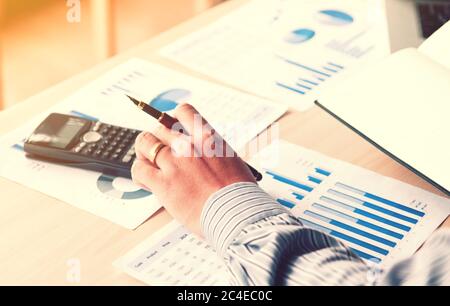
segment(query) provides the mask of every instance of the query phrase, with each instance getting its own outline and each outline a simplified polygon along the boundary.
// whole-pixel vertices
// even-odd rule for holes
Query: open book
[[[342,80],[323,92],[316,103],[321,107],[375,145],[446,193],[450,195],[450,21],[417,49],[404,49],[373,65]]]

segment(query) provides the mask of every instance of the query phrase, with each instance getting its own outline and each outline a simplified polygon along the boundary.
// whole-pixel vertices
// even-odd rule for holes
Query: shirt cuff
[[[208,242],[212,245],[220,256],[224,257],[228,247],[246,226],[257,222],[265,218],[285,213],[290,214],[290,212],[276,201],[255,183],[238,183],[227,186],[215,193],[209,198],[204,207],[201,218],[201,225],[203,233]]]

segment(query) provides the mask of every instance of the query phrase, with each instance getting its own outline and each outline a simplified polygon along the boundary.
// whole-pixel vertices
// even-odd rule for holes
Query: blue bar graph
[[[396,218],[412,224],[417,224],[418,220],[411,218],[406,216],[384,208],[366,201],[362,200],[344,193],[333,189],[328,190],[328,192],[334,195],[345,199],[374,210],[382,213]]]
[[[308,210],[304,212],[304,214],[314,218],[330,224],[353,233],[372,240],[381,243],[390,247],[395,247],[396,243],[392,241],[383,238],[372,234],[349,225],[343,223],[339,221],[325,217],[321,215]]]
[[[297,205],[287,200],[283,199],[277,199],[277,202],[286,207],[290,209],[292,209]]]
[[[387,205],[412,214],[420,217],[424,217],[425,213],[421,211],[412,208],[386,199],[364,191],[347,185],[342,183],[336,183],[336,186],[347,190],[366,197],[370,199],[374,200]]]
[[[318,74],[322,76],[329,77],[327,78],[331,77],[331,75],[327,73],[321,71],[310,67],[294,61],[284,58],[282,59],[289,64],[293,65],[297,67],[299,67],[308,71]]]
[[[305,95],[305,92],[302,91],[292,87],[279,82],[276,82],[275,84],[280,87],[294,92],[300,94]]]
[[[321,184],[322,182],[322,180],[312,176],[308,176],[308,180],[312,182],[317,184]]]
[[[411,228],[402,224],[395,222],[377,215],[371,213],[361,209],[359,209],[350,205],[345,204],[339,201],[332,199],[328,197],[322,196],[320,199],[325,202],[355,213],[356,214],[366,217],[384,224],[389,225],[398,229],[408,232],[412,229]]]
[[[392,237],[399,239],[403,239],[404,235],[398,233],[387,229],[366,221],[357,218],[351,217],[351,216],[333,209],[317,203],[313,203],[312,207],[325,212],[329,213],[346,220],[357,224]]]
[[[304,199],[304,195],[294,192],[291,194],[294,195],[297,200],[302,200]]]
[[[316,173],[318,173],[325,176],[330,176],[331,174],[332,173],[328,171],[320,168],[315,168]]]
[[[341,65],[339,65],[337,64],[332,62],[328,62],[328,64],[335,67],[340,69],[344,69],[345,68]]]
[[[296,85],[304,89],[308,90],[312,90],[312,88],[299,83],[296,83]]]
[[[372,261],[376,263],[380,263],[381,261],[381,259],[374,256],[368,254],[359,250],[352,248],[350,248],[355,254],[364,259]]]
[[[328,71],[333,73],[337,73],[338,71],[334,69],[332,69],[328,67],[324,67],[322,68]]]
[[[271,175],[274,179],[278,181],[289,185],[300,189],[305,191],[310,192],[314,190],[315,189],[310,186],[306,185],[296,181],[283,176],[270,171],[266,171],[266,174]]]
[[[311,85],[318,86],[319,84],[315,82],[305,79],[299,79],[302,81]]]
[[[317,224],[299,217],[299,220],[306,226],[311,227],[335,237],[349,242],[367,249],[380,254],[383,255],[388,255],[389,251],[358,239],[347,235],[342,233]]]
[[[327,166],[312,166],[308,161],[302,161],[303,170],[294,179],[270,170],[265,171],[269,180],[274,180],[285,185],[288,193],[276,201],[288,209],[302,208],[300,217],[296,214],[305,226],[321,231],[348,244],[350,249],[362,259],[379,263],[401,242],[412,229],[412,226],[418,223],[421,217],[425,216],[425,212],[360,189],[339,182],[334,183],[331,170],[327,170]],[[329,62],[328,64],[337,70],[342,68]],[[324,194],[316,195],[319,191]]]

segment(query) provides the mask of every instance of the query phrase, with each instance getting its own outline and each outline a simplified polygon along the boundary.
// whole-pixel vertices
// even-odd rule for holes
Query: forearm
[[[347,248],[335,239],[322,233],[304,227],[292,214],[256,185],[248,183],[229,185],[210,198],[204,209],[202,217],[202,229],[208,241],[215,247],[218,254],[225,259],[235,282],[239,285],[312,285],[316,284],[327,285],[339,284],[360,285],[366,283],[369,269],[362,261]]]

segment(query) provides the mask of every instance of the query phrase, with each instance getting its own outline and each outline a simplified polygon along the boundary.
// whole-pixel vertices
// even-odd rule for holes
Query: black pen
[[[144,102],[142,102],[132,97],[127,95],[128,98],[138,107],[146,113],[158,120],[161,124],[167,128],[172,129],[175,124],[179,123],[176,119],[167,114],[168,113],[161,112],[148,104]],[[257,181],[261,181],[263,177],[261,173],[259,172],[254,168],[248,164],[246,164],[252,173],[256,180]]]

